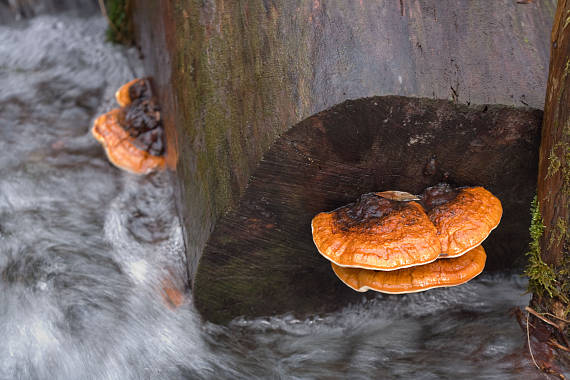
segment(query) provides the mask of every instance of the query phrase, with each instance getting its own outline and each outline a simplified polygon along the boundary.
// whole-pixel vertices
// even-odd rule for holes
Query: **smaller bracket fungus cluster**
[[[91,131],[96,140],[102,144],[111,163],[124,170],[137,174],[145,174],[164,168],[165,164],[164,151],[165,153],[164,135],[159,106],[152,94],[150,84],[147,79],[135,79],[122,86],[114,95],[121,108],[115,109],[98,117],[95,121]]]
[[[390,191],[364,194],[357,201],[330,212],[324,212],[315,216],[312,221],[313,240],[320,254],[332,262],[333,271],[347,285],[356,291],[363,292],[371,289],[380,292],[397,294],[423,291],[431,288],[453,286],[465,283],[482,272],[486,259],[486,253],[480,245],[498,225],[502,216],[502,207],[500,201],[483,187],[454,188],[447,184],[440,184],[427,189],[419,196],[397,191]]]

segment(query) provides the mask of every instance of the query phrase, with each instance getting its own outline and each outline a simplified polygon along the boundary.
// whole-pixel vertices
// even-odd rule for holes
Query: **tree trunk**
[[[535,297],[533,303],[537,306],[562,318],[567,318],[570,308],[570,137],[570,0],[559,0],[551,37],[551,54],[541,141],[537,193],[544,230],[539,242],[540,249],[536,252],[547,266],[543,266],[544,274],[533,273],[532,265],[528,270],[531,277],[531,284]]]
[[[543,43],[552,27],[553,0],[521,4],[510,0],[488,2],[403,0],[399,1],[244,1],[153,1],[133,0],[135,34],[163,106],[168,143],[168,160],[180,178],[179,206],[185,230],[188,264],[196,305],[207,319],[221,322],[242,314],[255,315],[292,311],[313,312],[334,309],[348,301],[358,299],[358,295],[341,287],[312,245],[309,221],[313,214],[352,200],[361,192],[395,189],[416,192],[445,178],[460,185],[481,184],[498,193],[505,207],[505,219],[489,244],[489,263],[495,267],[511,266],[526,245],[524,212],[535,188],[540,111],[495,105],[543,107],[548,51]],[[399,95],[446,100],[387,97],[383,95]]]

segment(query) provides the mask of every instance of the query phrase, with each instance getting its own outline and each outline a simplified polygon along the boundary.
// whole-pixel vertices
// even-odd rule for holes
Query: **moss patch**
[[[529,262],[525,272],[529,279],[529,291],[536,294],[543,296],[547,293],[552,299],[558,292],[556,285],[556,277],[553,269],[542,260],[541,255],[540,239],[542,236],[545,228],[540,211],[537,196],[535,196],[531,205],[531,224],[529,229],[531,240],[529,250],[526,254],[528,258]]]
[[[133,43],[132,23],[129,16],[130,0],[104,0],[105,8],[103,11],[106,15],[109,25],[106,34],[108,41],[121,44],[129,45]]]
[[[543,234],[545,226],[541,215],[537,196],[535,196],[531,205],[531,218],[530,233],[531,241],[529,247],[529,251],[525,254],[528,258],[529,262],[525,272],[529,279],[529,291],[541,297],[558,298],[568,305],[568,289],[570,285],[567,277],[570,273],[569,268],[566,268],[568,263],[564,263],[563,267],[558,276],[552,267],[551,267],[542,260],[541,253],[540,240]],[[557,277],[563,277],[561,280]]]

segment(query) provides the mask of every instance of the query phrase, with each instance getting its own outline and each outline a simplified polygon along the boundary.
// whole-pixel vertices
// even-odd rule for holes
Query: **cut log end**
[[[444,179],[457,185],[483,185],[499,198],[503,204],[504,214],[502,223],[484,244],[488,254],[487,268],[508,268],[525,251],[527,244],[528,205],[535,192],[541,111],[500,106],[467,107],[446,101],[389,96],[349,101],[318,114],[296,125],[278,139],[261,161],[237,209],[224,216],[218,223],[202,256],[194,282],[195,303],[206,319],[221,323],[240,315],[254,316],[288,312],[303,314],[333,310],[362,296],[345,288],[332,273],[329,263],[317,253],[311,234],[311,219],[320,211],[329,211],[357,199],[363,193],[395,189],[417,194]],[[435,161],[431,174],[424,171],[426,162]]]

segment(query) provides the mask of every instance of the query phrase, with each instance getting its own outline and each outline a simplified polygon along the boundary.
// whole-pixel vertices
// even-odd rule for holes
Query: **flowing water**
[[[290,315],[255,319],[238,319],[226,327],[203,323],[192,306],[188,292],[181,307],[173,308],[164,292],[165,287],[183,289],[186,285],[182,235],[173,204],[172,176],[168,173],[139,177],[119,171],[108,163],[101,148],[88,133],[93,117],[116,106],[112,94],[122,84],[143,73],[134,51],[104,43],[104,18],[62,14],[44,15],[0,27],[0,379],[242,379],[265,378],[288,379],[514,379],[543,378],[526,359],[523,333],[509,313],[511,308],[528,304],[524,280],[517,274],[484,274],[475,281],[459,287],[403,296],[379,296],[335,313],[299,320]]]

